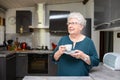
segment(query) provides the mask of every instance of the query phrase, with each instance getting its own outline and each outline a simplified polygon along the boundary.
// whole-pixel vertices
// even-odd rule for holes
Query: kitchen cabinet
[[[119,13],[120,15],[120,8],[119,10],[120,7],[119,2],[120,4],[120,0],[94,0],[94,9],[95,7],[94,11],[95,19],[94,24],[96,25],[104,23],[108,22],[107,23],[113,20],[119,19],[120,17]]]
[[[111,8],[110,6],[111,10],[111,20],[114,20],[120,18],[120,0],[111,0]]]
[[[26,33],[27,31],[27,33],[31,31],[32,30],[28,27],[32,25],[32,12],[28,10],[23,10],[25,11],[20,10],[17,10],[16,13],[16,32],[19,33]]]
[[[16,60],[15,62],[16,58],[16,55],[15,54],[13,55],[7,56],[6,59],[6,80],[16,80]],[[11,72],[12,72],[12,73],[11,74]]]
[[[8,55],[5,57],[0,57],[0,80],[16,80],[16,61],[15,63],[16,58],[15,54],[10,54],[12,55]],[[4,54],[6,54],[5,52]],[[0,52],[0,54],[1,54],[1,53]]]
[[[50,25],[49,29],[51,33],[62,32],[63,33],[67,33],[67,18],[70,12],[71,11],[60,11],[52,10],[50,11],[49,24]]]
[[[96,11],[94,13],[95,17],[94,15],[95,19],[94,22],[95,26],[95,30],[104,30],[107,31],[105,30],[110,31],[119,30],[120,29],[119,24],[120,26],[120,14],[119,16],[120,12],[120,8],[119,10],[120,4],[119,6],[120,0],[94,0],[94,6],[95,4],[94,9],[95,7],[94,11]]]
[[[55,76],[57,73],[57,64],[55,64],[52,60],[51,52],[50,52],[47,54],[43,52],[37,53],[33,53],[35,52],[29,53],[30,52],[26,53],[18,53],[17,51],[16,56],[16,75],[17,79],[20,78],[22,78],[27,75],[32,75],[47,76]],[[40,72],[43,68],[45,71],[45,72]],[[45,68],[41,66],[46,66],[46,70],[44,69]],[[44,64],[44,60],[45,62],[48,64]],[[40,66],[42,67],[39,67]],[[37,70],[39,71],[36,71]]]
[[[110,1],[112,0],[94,0],[94,9],[95,7],[94,12],[94,16],[95,18],[94,23],[95,25],[100,24],[105,22],[109,22],[111,19],[111,2]]]
[[[16,76],[17,78],[21,78],[25,76],[26,75],[27,75],[28,70],[27,72],[28,66],[28,58],[27,53],[17,53],[16,56]]]
[[[56,76],[57,74],[57,63],[53,62],[52,60],[52,56],[53,55],[49,54],[48,59],[48,75],[51,76]]]

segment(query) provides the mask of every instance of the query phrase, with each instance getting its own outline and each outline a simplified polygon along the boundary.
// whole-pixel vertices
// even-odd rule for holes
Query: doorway
[[[99,50],[100,56],[100,62],[103,62],[103,57],[105,53],[109,52],[113,52],[113,31],[100,31],[100,52]]]

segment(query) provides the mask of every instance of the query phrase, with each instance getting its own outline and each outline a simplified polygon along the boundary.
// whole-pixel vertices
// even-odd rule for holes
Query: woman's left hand
[[[82,59],[84,61],[89,65],[91,64],[90,57],[86,54],[80,50],[75,50],[75,52],[70,54],[71,56],[76,58],[77,59]]]
[[[79,59],[85,54],[83,52],[79,50],[75,50],[75,52],[70,54],[71,56],[76,58]]]

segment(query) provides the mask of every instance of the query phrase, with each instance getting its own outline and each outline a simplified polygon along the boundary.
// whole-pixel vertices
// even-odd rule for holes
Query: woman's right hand
[[[64,45],[59,46],[59,49],[58,50],[60,54],[63,54],[66,50],[66,49]]]
[[[63,45],[59,46],[59,47],[58,51],[54,54],[54,58],[56,61],[59,60],[60,56],[64,53],[66,49],[64,45]]]

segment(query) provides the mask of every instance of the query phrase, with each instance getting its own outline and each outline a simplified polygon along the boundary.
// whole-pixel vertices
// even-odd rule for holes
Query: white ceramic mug
[[[72,44],[67,44],[65,45],[66,51],[71,51],[72,49]]]

